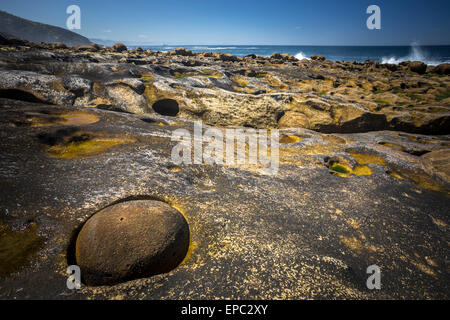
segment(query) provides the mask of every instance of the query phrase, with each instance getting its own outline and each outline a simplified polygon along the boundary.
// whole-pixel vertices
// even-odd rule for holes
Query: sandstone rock
[[[281,54],[283,60],[286,61],[296,62],[299,60],[290,54],[286,53],[287,54]]]
[[[427,65],[424,63],[419,61],[409,62],[409,69],[413,72],[415,72],[419,74],[423,74],[425,73],[427,69]]]
[[[76,244],[76,260],[81,269],[82,275],[85,282],[90,285],[99,285],[112,284],[138,278],[148,277],[156,274],[168,272],[177,266],[183,259],[187,252],[189,244],[189,226],[181,213],[164,202],[140,200],[120,203],[106,208],[97,213],[86,222],[78,236]]]
[[[429,152],[423,155],[422,158],[427,159],[429,166],[433,169],[429,171],[435,172],[442,176],[444,181],[450,181],[450,151],[449,147],[444,149],[441,149]]]
[[[127,51],[127,47],[123,44],[121,43],[116,43],[112,46],[112,50],[116,52],[120,52]]]
[[[442,75],[450,75],[450,64],[448,63],[444,63],[439,65],[435,67],[434,66],[433,72]]]
[[[394,72],[398,70],[398,66],[395,64],[382,64],[384,65],[381,65],[390,71]]]
[[[169,55],[176,56],[176,55],[181,56],[192,56],[194,55],[192,51],[184,48],[178,48],[169,52]]]
[[[218,59],[225,62],[235,62],[239,60],[237,56],[227,53],[215,52],[214,54],[213,52],[213,56]]]
[[[111,99],[115,105],[121,110],[128,112],[137,114],[141,114],[148,113],[150,110],[148,105],[143,95],[138,93],[131,87],[127,85],[122,85],[119,83],[108,85],[106,88],[107,97]]]
[[[311,55],[311,60],[320,61],[324,61],[327,59],[323,56],[319,55]]]
[[[280,128],[310,128],[310,124],[308,119],[307,116],[301,113],[292,111],[288,111],[281,117],[278,123]]]
[[[35,73],[35,72],[22,71],[14,70],[15,71],[0,70],[0,91],[2,96],[4,97],[32,102],[45,102],[53,104],[68,105],[72,105],[76,96],[65,88],[61,78],[55,76]]]
[[[97,52],[102,48],[97,44],[94,43],[90,45],[84,45],[72,47],[73,50],[80,51],[84,51]]]
[[[271,58],[274,59],[283,59],[283,57],[280,53],[276,52],[272,54]]]
[[[324,134],[305,129],[280,129],[280,137],[295,136],[296,143],[280,144],[279,155],[280,165],[277,175],[263,175],[257,166],[223,165],[172,165],[171,157],[173,129],[183,128],[193,136],[193,121],[176,120],[163,116],[140,116],[100,110],[30,103],[0,99],[0,135],[3,139],[0,160],[0,207],[11,217],[0,222],[10,228],[31,220],[36,221],[36,231],[47,239],[36,256],[40,258],[12,275],[0,278],[0,296],[7,298],[50,299],[59,296],[65,284],[67,265],[78,264],[76,256],[67,245],[73,241],[72,234],[88,216],[121,199],[126,200],[132,195],[169,197],[191,221],[192,248],[185,263],[170,272],[117,285],[82,289],[62,299],[163,299],[204,298],[206,287],[208,297],[217,299],[290,297],[297,298],[372,299],[374,295],[365,286],[367,265],[373,260],[382,266],[396,265],[389,273],[389,285],[375,295],[381,299],[448,299],[447,244],[449,240],[448,193],[445,188],[429,190],[433,182],[442,182],[443,176],[421,156],[409,152],[448,149],[448,136],[431,136],[385,131],[350,134]],[[137,142],[114,147],[111,151],[76,159],[49,159],[42,136],[65,140],[75,135],[81,138],[94,129],[97,137],[122,137],[132,135]],[[67,112],[90,112],[101,120],[87,127],[56,126],[23,126],[24,120],[31,122],[36,118],[62,117]],[[96,225],[114,239],[115,263],[125,254],[119,246],[125,238],[121,233],[121,214],[114,223]],[[268,107],[291,94],[262,95],[277,97],[267,102]],[[341,163],[349,166],[352,174],[338,175]],[[185,83],[175,79],[171,83],[161,70],[157,77],[171,84]],[[432,154],[436,165],[444,169],[450,167]],[[131,252],[146,242],[141,233]],[[323,98],[333,110],[339,99]],[[108,261],[97,255],[94,261],[106,266]],[[285,103],[293,109],[299,104],[286,99]],[[249,270],[253,287],[249,292]],[[318,111],[325,112],[328,106],[322,105]],[[240,111],[237,107],[223,114]],[[148,228],[151,224],[143,223],[139,227]],[[275,286],[257,285],[274,282]],[[209,92],[199,86],[199,93]],[[67,262],[60,256],[67,252]],[[217,127],[222,132],[229,129]]]

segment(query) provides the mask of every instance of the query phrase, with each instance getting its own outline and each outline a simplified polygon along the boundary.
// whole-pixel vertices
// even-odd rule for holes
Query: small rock
[[[169,55],[189,56],[193,56],[194,55],[192,51],[184,48],[178,48],[169,52]]]
[[[311,55],[311,60],[321,61],[325,61],[327,59],[323,56],[319,55]]]
[[[425,74],[425,73],[427,69],[427,65],[424,63],[419,61],[409,62],[409,67],[410,71],[415,72],[419,74]]]
[[[112,50],[116,52],[120,52],[127,51],[127,47],[123,44],[121,43],[116,43],[112,46]]]
[[[101,48],[98,44],[92,43],[94,44],[88,45],[77,46],[73,47],[74,50],[81,51],[85,51],[96,52],[100,50]]]
[[[448,63],[444,63],[439,65],[435,67],[434,66],[433,72],[442,75],[449,75],[450,73],[450,64]]]
[[[271,58],[274,59],[283,59],[283,57],[280,53],[276,52],[272,54]]]
[[[56,42],[58,43],[53,43],[52,45],[53,49],[67,49],[67,47],[64,43],[60,42]]]
[[[212,55],[217,59],[226,62],[235,62],[239,60],[237,56],[227,53],[216,52]]]

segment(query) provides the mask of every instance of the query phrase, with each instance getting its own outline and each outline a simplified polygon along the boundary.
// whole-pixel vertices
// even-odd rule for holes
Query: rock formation
[[[287,55],[239,57],[221,53],[193,53],[181,48],[169,53],[108,48],[74,48],[7,40],[0,48],[0,194],[0,242],[6,255],[21,251],[22,258],[0,263],[0,298],[103,299],[299,299],[303,298],[448,299],[449,190],[450,186],[449,79],[446,65],[425,68],[415,64],[385,65],[374,62],[335,62],[320,58],[298,61]],[[231,127],[280,129],[279,168],[277,175],[267,174],[263,165],[233,164],[175,165],[171,159],[173,131],[182,129],[192,134],[195,120],[202,120],[207,128],[224,131]],[[79,263],[85,271],[82,289],[73,292],[66,288],[66,266]],[[366,289],[367,267],[376,263],[382,270],[383,291]],[[151,267],[155,256],[147,250],[173,242],[176,250],[161,251],[167,268]],[[186,239],[183,215],[189,223],[190,242],[185,259]],[[100,279],[88,270],[103,270]],[[109,272],[115,281],[102,281]],[[17,252],[15,243],[27,248]],[[131,229],[120,226],[129,220]],[[150,244],[154,235],[161,241]],[[154,230],[168,232],[166,237]],[[106,255],[98,262],[99,252]]]

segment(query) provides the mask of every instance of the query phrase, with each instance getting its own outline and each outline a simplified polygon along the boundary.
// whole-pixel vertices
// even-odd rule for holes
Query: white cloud
[[[113,31],[109,29],[102,31],[105,33],[110,33]]]
[[[146,35],[140,34],[142,35],[138,35],[139,38],[147,38],[147,35]]]

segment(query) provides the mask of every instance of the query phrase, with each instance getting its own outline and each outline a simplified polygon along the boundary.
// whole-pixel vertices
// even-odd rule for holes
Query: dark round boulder
[[[433,72],[442,75],[449,75],[450,73],[450,64],[448,63],[444,63],[437,66],[433,69]]]
[[[419,74],[425,74],[427,69],[427,65],[424,63],[420,61],[409,62],[409,67],[410,71],[415,72]]]
[[[273,59],[283,59],[283,57],[280,53],[276,52],[272,54],[271,57]]]
[[[81,270],[81,275],[84,282],[89,285],[107,285],[150,276],[171,271],[183,260],[188,250],[190,237],[188,223],[180,212],[164,202],[149,200],[138,200],[120,203],[106,208],[92,216],[85,224],[78,235],[76,243],[76,261]]]
[[[113,51],[118,52],[120,52],[127,51],[127,47],[124,44],[120,43],[115,43],[112,47]]]
[[[327,59],[323,56],[319,55],[311,55],[311,60],[321,61],[325,61]]]

